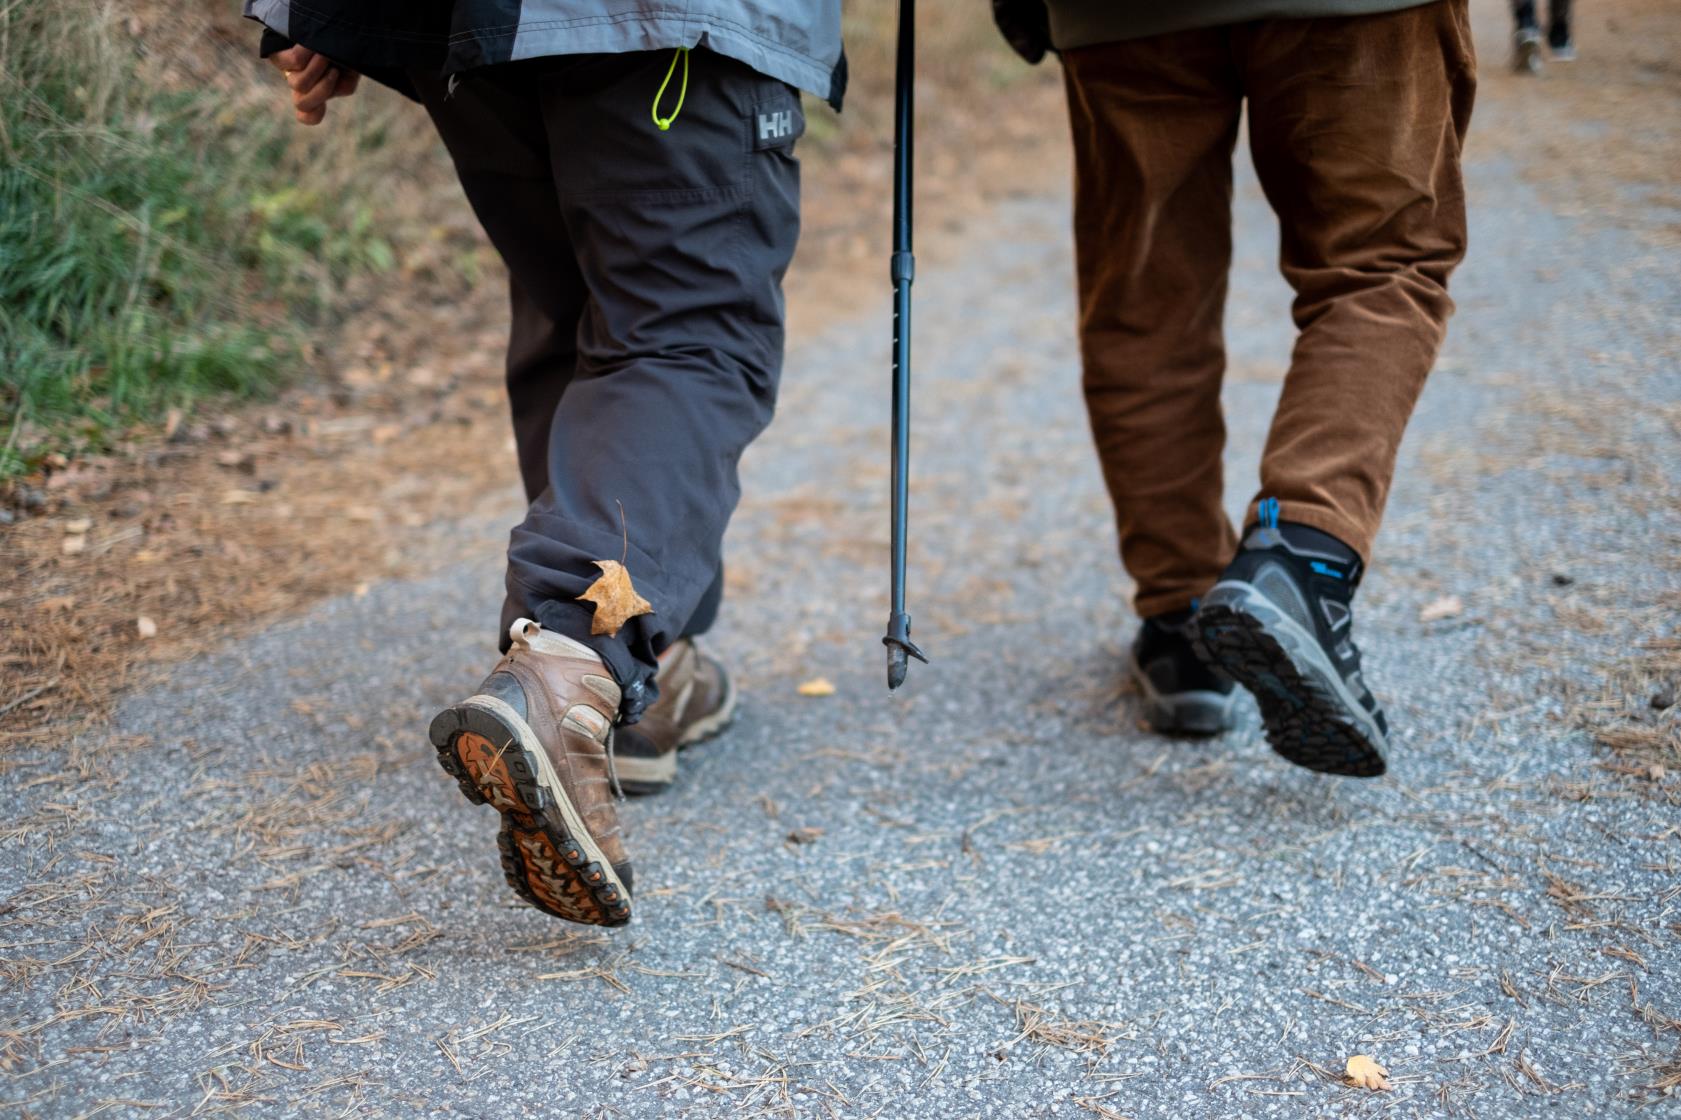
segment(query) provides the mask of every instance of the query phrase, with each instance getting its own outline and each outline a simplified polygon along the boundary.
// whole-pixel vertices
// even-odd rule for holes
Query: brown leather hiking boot
[[[598,656],[585,646],[522,618],[510,628],[513,646],[475,694],[438,714],[431,723],[429,735],[443,768],[457,780],[469,801],[494,805],[503,816],[499,842],[504,873],[516,892],[541,910],[570,921],[597,925],[622,926],[630,919],[632,872],[623,845],[610,773],[609,751],[622,693]]]
[[[618,729],[615,747],[615,767],[624,792],[632,794],[653,794],[669,788],[676,779],[678,750],[721,733],[733,718],[736,700],[734,685],[720,663],[700,651],[692,639],[681,639],[662,654],[658,676],[659,698],[635,725]]]

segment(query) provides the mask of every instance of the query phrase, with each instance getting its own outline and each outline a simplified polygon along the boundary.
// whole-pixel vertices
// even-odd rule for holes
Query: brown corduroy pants
[[[1225,362],[1222,322],[1231,252],[1232,159],[1245,100],[1251,151],[1262,186],[1282,225],[1281,269],[1296,293],[1292,313],[1299,333],[1261,464],[1260,496],[1278,499],[1281,518],[1329,532],[1369,559],[1404,430],[1437,353],[1452,306],[1446,280],[1466,249],[1466,226],[1460,156],[1476,84],[1466,0],[1441,0],[1390,13],[1342,18],[1266,20],[1067,50],[1063,56],[1076,160],[1075,226],[1084,386],[1095,441],[1116,513],[1123,562],[1137,584],[1135,607],[1142,617],[1186,607],[1213,584],[1238,543],[1222,506],[1223,421],[1219,396]]]

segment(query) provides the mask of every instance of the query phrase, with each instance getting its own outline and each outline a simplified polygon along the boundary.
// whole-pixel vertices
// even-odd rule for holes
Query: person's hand
[[[271,54],[269,59],[283,74],[291,90],[294,110],[298,121],[306,125],[318,125],[324,118],[328,100],[348,96],[357,89],[361,74],[335,64],[327,57],[302,46],[293,46]]]

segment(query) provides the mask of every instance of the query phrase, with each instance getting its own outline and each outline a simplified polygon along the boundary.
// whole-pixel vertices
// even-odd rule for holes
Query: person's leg
[[[683,628],[681,637],[688,638],[698,637],[708,633],[715,622],[721,606],[725,588],[725,573],[721,562],[714,579],[695,606]]]
[[[450,152],[469,203],[509,270],[511,324],[505,371],[519,469],[528,504],[536,502],[549,485],[550,435],[557,409],[577,370],[579,329],[590,295],[579,267],[557,192],[548,135],[538,97],[541,75],[567,69],[566,62],[506,66],[458,80],[452,93],[445,78],[419,71],[410,76]],[[704,634],[714,622],[722,599],[723,577],[721,563],[712,584],[683,628],[682,637]],[[532,611],[523,598],[510,595],[505,601],[497,635],[504,651],[510,624]]]
[[[1075,235],[1085,399],[1106,483],[1113,500],[1123,563],[1136,582],[1135,607],[1142,618],[1183,609],[1211,585],[1236,546],[1221,500],[1225,431],[1219,396],[1225,361],[1222,321],[1231,248],[1231,156],[1238,130],[1240,95],[1225,31],[1215,28],[1069,50],[1062,54],[1075,150]]]
[[[1231,157],[1238,130],[1240,99],[1226,31],[1216,28],[1066,51],[1063,58],[1076,159],[1075,226],[1084,388],[1090,424],[1115,512],[1122,562],[1135,581],[1134,605],[1143,622],[1129,650],[1128,667],[1150,726],[1167,734],[1213,734],[1231,726],[1233,685],[1200,662],[1189,643],[1188,610],[1215,580],[1236,545],[1222,502],[1224,426],[1219,397],[1225,362],[1222,322],[1231,247]]]
[[[505,370],[520,472],[528,503],[534,501],[547,486],[549,433],[555,409],[575,373],[577,330],[588,296],[556,193],[546,132],[536,94],[536,71],[529,67],[502,67],[459,80],[453,93],[443,77],[419,71],[410,76],[452,157],[468,201],[509,271],[511,325]]]
[[[692,51],[685,100],[669,132],[653,128],[649,109],[671,63],[670,53],[619,56],[554,67],[541,78],[541,99],[561,208],[590,296],[579,330],[577,374],[556,409],[549,443],[548,486],[511,537],[509,595],[531,617],[600,651],[624,690],[627,723],[653,698],[659,653],[683,634],[719,578],[723,532],[739,496],[737,460],[771,418],[784,346],[781,282],[798,237],[798,166],[791,152],[804,120],[793,90],[719,55]],[[591,635],[592,608],[577,599],[601,573],[594,561],[621,559],[653,612],[629,620],[616,635]]]
[[[507,361],[507,381],[519,466],[528,504],[534,504],[548,487],[550,436],[556,412],[577,366],[578,315],[569,315],[563,326],[538,300],[527,294],[516,275],[510,277],[512,323]],[[714,579],[682,627],[680,637],[691,638],[706,634],[716,622],[724,591],[724,574],[721,560]],[[528,610],[522,600],[510,595],[505,600],[499,636],[506,635],[509,625]],[[576,266],[568,257],[565,263],[575,274]],[[580,310],[585,299],[579,279]],[[564,316],[571,304],[562,304]]]
[[[619,786],[612,755],[615,722],[634,722],[657,693],[658,654],[715,608],[721,535],[735,500],[735,464],[743,448],[768,420],[781,358],[781,279],[797,235],[797,169],[790,150],[803,122],[794,92],[738,66],[697,66],[678,142],[659,146],[650,121],[626,105],[650,65],[645,55],[496,69],[445,88],[430,84],[427,96],[482,220],[513,274],[514,334],[510,349],[510,390],[524,447],[547,443],[542,479],[526,474],[528,491],[541,487],[509,547],[509,606],[525,616],[510,624],[505,655],[475,693],[437,713],[428,730],[440,763],[475,803],[490,803],[503,815],[499,843],[504,873],[521,896],[553,915],[593,925],[629,921],[633,878],[613,795]],[[689,648],[668,662],[687,680],[655,729],[675,747],[716,730],[730,714],[728,678]],[[594,634],[592,612],[576,600],[596,578],[595,561],[622,558],[655,612],[612,633]],[[605,173],[624,181],[597,187],[579,182]],[[551,404],[547,435],[532,409]]]
[[[578,278],[576,297],[553,311],[525,289],[517,275],[509,274],[511,324],[506,363],[506,381],[521,480],[528,506],[547,488],[549,438],[555,411],[575,372],[577,324],[588,294]],[[576,275],[576,267],[569,254],[558,266]]]
[[[1575,57],[1571,20],[1571,0],[1552,0],[1549,4],[1549,17],[1548,46],[1554,60],[1562,62],[1574,61]]]
[[[502,814],[497,846],[504,875],[521,897],[550,914],[588,924],[620,925],[629,919],[633,873],[618,820],[608,748],[620,709],[620,692],[596,652],[561,635],[547,634],[504,608],[504,656],[474,694],[437,713],[427,730],[440,764],[473,803],[490,803]],[[512,326],[507,362],[508,385],[523,479],[530,497],[545,489],[549,421],[574,372],[576,326],[587,298],[556,196],[545,131],[528,69],[501,67],[461,81],[453,91],[433,75],[415,74],[415,83],[454,159],[467,196],[510,271]]]
[[[1276,519],[1321,529],[1368,558],[1381,519],[1403,433],[1439,349],[1452,308],[1447,279],[1466,251],[1467,229],[1460,157],[1476,83],[1466,0],[1439,1],[1385,14],[1344,18],[1264,21],[1240,34],[1252,154],[1263,188],[1281,223],[1281,270],[1295,292],[1293,314],[1299,334],[1262,461],[1260,498],[1276,499]],[[1258,504],[1252,504],[1245,523],[1258,521]]]
[[[1513,70],[1520,74],[1538,74],[1542,68],[1542,57],[1541,50],[1542,36],[1539,24],[1537,0],[1517,0],[1513,5],[1514,19],[1512,65]]]
[[[1263,187],[1281,222],[1283,272],[1297,293],[1293,312],[1300,333],[1263,457],[1261,495],[1251,507],[1243,547],[1202,602],[1194,622],[1201,652],[1256,695],[1271,746],[1293,763],[1329,773],[1372,778],[1385,772],[1388,724],[1365,679],[1352,625],[1352,602],[1385,504],[1402,434],[1438,350],[1452,305],[1445,285],[1466,247],[1466,221],[1459,158],[1475,83],[1465,0],[1440,0],[1428,5],[1369,17],[1264,21],[1242,27],[1235,36],[1249,102],[1251,148]]]

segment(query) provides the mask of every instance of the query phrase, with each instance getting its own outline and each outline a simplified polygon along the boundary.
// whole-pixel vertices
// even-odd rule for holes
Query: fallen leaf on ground
[[[69,610],[76,603],[76,597],[72,595],[61,595],[48,598],[41,601],[39,606],[42,611],[49,613]]]
[[[1374,1091],[1387,1091],[1393,1088],[1388,1079],[1387,1070],[1368,1055],[1356,1055],[1346,1059],[1345,1072],[1348,1082],[1355,1087],[1361,1087]]]
[[[87,533],[91,527],[93,521],[89,518],[78,518],[66,522],[64,526],[67,535],[82,535]]]
[[[1426,623],[1456,617],[1462,613],[1464,608],[1462,600],[1457,595],[1449,595],[1437,599],[1423,607],[1419,614],[1419,621]]]
[[[138,635],[141,639],[152,639],[157,635],[158,629],[156,622],[152,618],[145,616],[139,616],[136,623]]]
[[[82,553],[86,549],[87,540],[86,536],[68,536],[61,541],[61,552],[65,555],[74,555]]]
[[[652,605],[635,591],[629,572],[622,563],[608,560],[598,560],[593,562],[604,573],[577,599],[593,603],[595,607],[591,630],[592,635],[614,636],[626,622],[635,617],[653,612]]]
[[[239,489],[224,491],[221,497],[221,503],[225,505],[239,505],[255,503],[258,499],[259,495],[254,491]]]
[[[825,697],[835,694],[836,688],[830,681],[822,677],[818,677],[800,684],[797,689],[799,695],[810,697]]]
[[[796,845],[812,844],[823,835],[823,829],[809,826],[795,829],[789,832],[785,838],[788,843]]]

